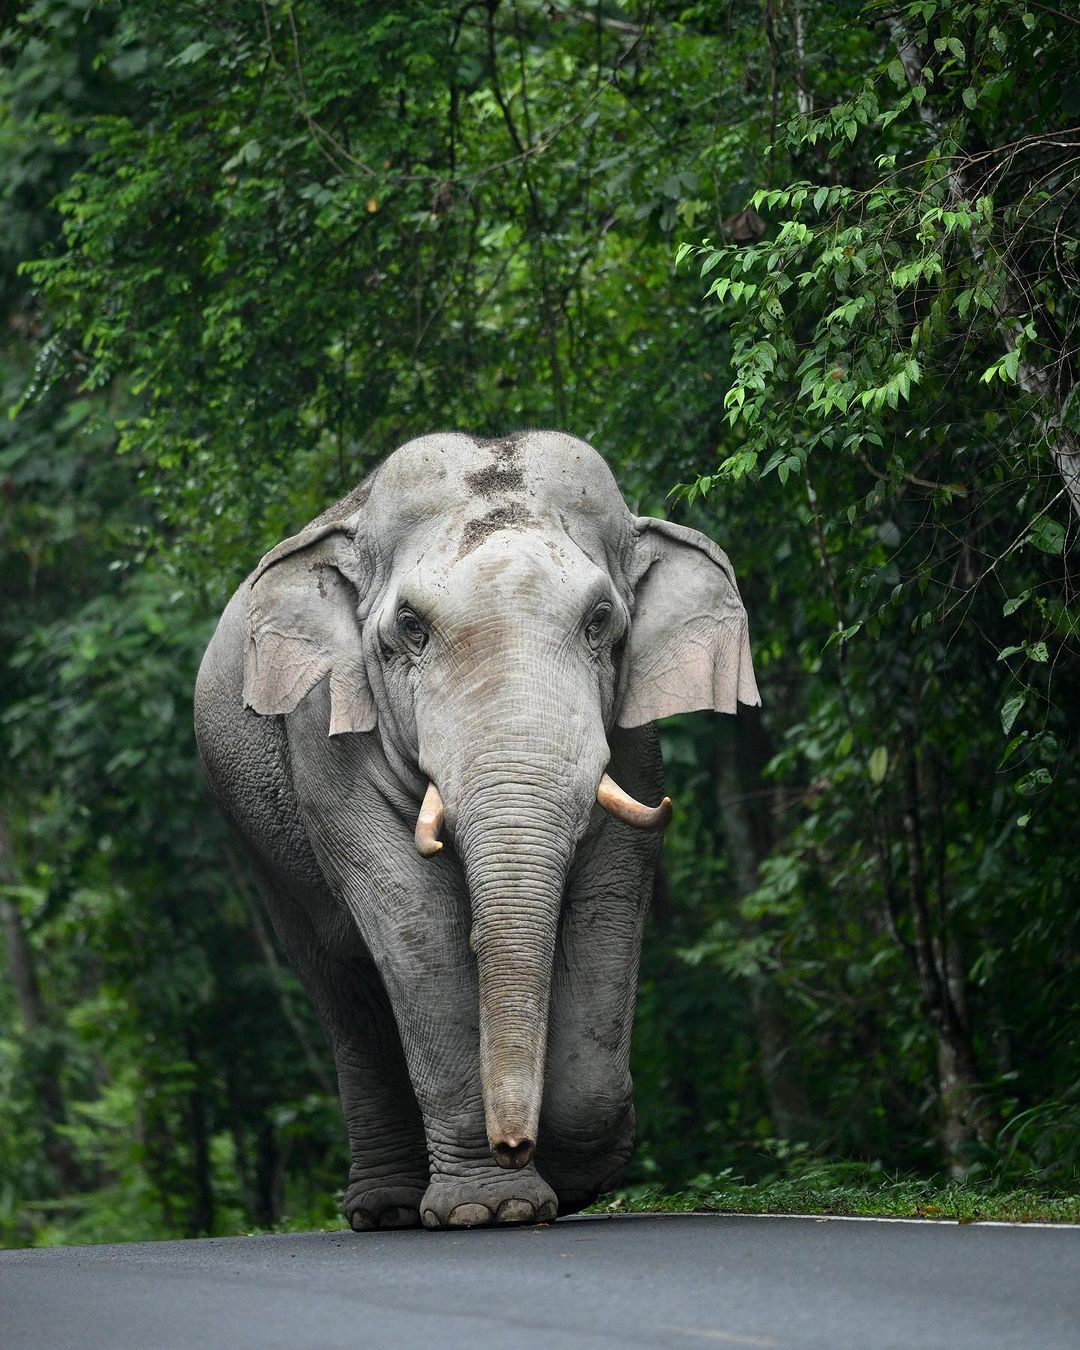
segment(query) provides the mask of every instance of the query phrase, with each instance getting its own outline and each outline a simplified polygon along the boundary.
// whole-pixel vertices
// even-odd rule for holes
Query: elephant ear
[[[734,714],[739,703],[760,705],[750,651],[747,618],[728,557],[711,540],[694,530],[663,520],[640,516],[633,521],[636,534],[634,558],[630,571],[635,597],[628,651],[626,680],[618,722],[622,727],[635,727],[672,714],[707,709]]]
[[[244,683],[244,705],[261,714],[289,714],[313,687],[329,674],[331,709],[329,734],[372,731],[376,724],[376,709],[363,663],[358,605],[367,585],[356,551],[356,515],[344,520],[316,526],[280,543],[262,559],[252,579],[248,604]]]

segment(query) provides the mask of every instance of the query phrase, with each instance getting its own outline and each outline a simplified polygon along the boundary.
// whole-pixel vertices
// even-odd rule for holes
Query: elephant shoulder
[[[249,577],[236,590],[222,614],[204,654],[197,674],[194,694],[196,731],[198,735],[215,715],[223,700],[227,700],[234,688],[238,698],[242,698],[246,620],[250,581]]]
[[[200,758],[213,793],[223,805],[244,789],[244,780],[251,777],[251,767],[260,761],[270,764],[280,760],[283,733],[277,718],[261,718],[246,709],[243,702],[244,652],[247,639],[247,606],[251,580],[245,580],[227,604],[201,661],[194,689],[194,726]]]

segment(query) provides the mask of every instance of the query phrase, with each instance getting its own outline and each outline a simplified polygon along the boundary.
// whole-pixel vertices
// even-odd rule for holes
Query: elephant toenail
[[[496,1216],[497,1222],[506,1224],[525,1223],[532,1223],[535,1219],[536,1212],[533,1205],[525,1199],[507,1199],[499,1205]]]
[[[557,1216],[557,1206],[553,1201],[547,1200],[541,1204],[537,1213],[536,1221],[540,1223],[547,1223],[554,1222]]]
[[[458,1205],[451,1211],[447,1222],[449,1227],[471,1227],[489,1224],[492,1219],[491,1211],[484,1205],[476,1203],[464,1203]]]
[[[368,1231],[375,1229],[377,1225],[376,1221],[370,1214],[363,1210],[354,1209],[349,1216],[351,1226],[353,1230],[357,1232]]]

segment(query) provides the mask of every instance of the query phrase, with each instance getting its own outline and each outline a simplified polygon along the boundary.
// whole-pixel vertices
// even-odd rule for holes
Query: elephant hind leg
[[[584,1088],[571,1078],[549,1086],[537,1155],[537,1167],[558,1196],[560,1216],[577,1212],[594,1202],[600,1195],[618,1186],[634,1145],[634,1113],[630,1081],[627,1076],[623,1089],[606,1095],[595,1077]]]
[[[354,1231],[420,1226],[421,1201],[429,1182],[429,1167],[422,1120],[408,1076],[398,1035],[385,993],[373,966],[354,973],[349,1025],[343,1029],[339,1023],[330,1030],[351,1155],[348,1184],[343,1201],[344,1214]]]
[[[294,875],[291,887],[259,865],[255,873],[288,959],[315,1008],[333,1052],[351,1159],[343,1202],[344,1214],[354,1231],[420,1226],[420,1202],[429,1184],[429,1166],[422,1119],[408,1074],[397,1027],[378,971],[355,931],[350,929],[347,952],[336,955],[326,949],[309,916],[326,910],[330,896],[308,896]]]

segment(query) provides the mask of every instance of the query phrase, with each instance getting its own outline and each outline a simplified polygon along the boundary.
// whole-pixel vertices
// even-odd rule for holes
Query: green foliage
[[[426,4],[417,12],[385,3],[30,0],[0,35],[0,382],[9,416],[0,423],[0,742],[9,772],[0,791],[0,900],[11,901],[37,977],[42,1014],[32,1027],[13,978],[0,986],[0,1231],[7,1242],[89,1240],[330,1221],[344,1150],[323,1047],[295,981],[282,967],[199,782],[187,710],[199,652],[228,593],[266,547],[320,510],[406,435],[453,425],[492,435],[523,424],[565,426],[606,452],[634,510],[677,512],[730,550],[743,586],[765,705],[763,722],[675,721],[663,731],[678,812],[644,959],[635,1059],[640,1144],[632,1179],[670,1191],[705,1173],[724,1206],[942,1205],[924,1181],[878,1184],[898,1168],[998,1178],[958,1213],[992,1212],[993,1185],[1057,1190],[1075,1214],[1080,929],[1072,893],[1078,679],[1069,457],[1077,448],[1076,397],[1078,26],[1051,6],[985,3],[700,5]],[[858,1167],[883,1196],[842,1199],[853,1178],[827,1159]],[[767,1185],[738,1191],[730,1167]]]

